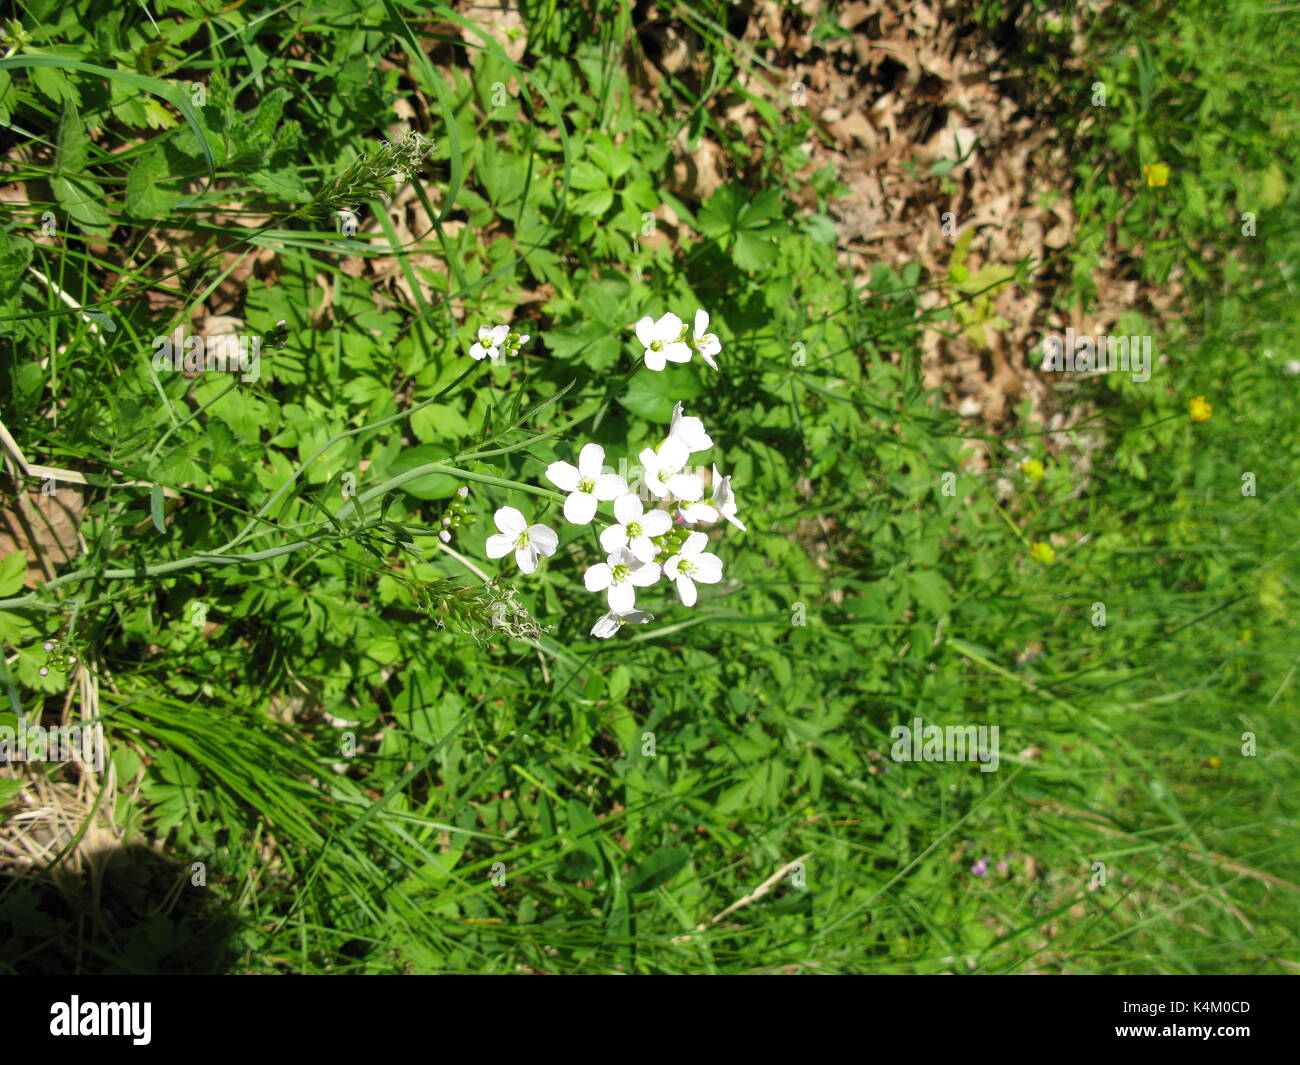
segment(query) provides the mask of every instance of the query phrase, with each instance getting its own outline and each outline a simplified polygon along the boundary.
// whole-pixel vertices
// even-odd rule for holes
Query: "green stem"
[[[139,568],[122,568],[102,570],[87,568],[76,570],[53,579],[42,585],[40,591],[49,591],[65,585],[94,577],[110,580],[128,580],[133,578],[163,576],[205,565],[224,566],[260,562],[312,546],[327,539],[339,539],[332,534],[313,537],[261,551],[231,555],[218,552],[202,552],[181,559]],[[558,492],[532,485],[466,470],[440,463],[428,463],[413,468],[389,479],[344,503],[333,512],[335,518],[341,518],[367,503],[411,481],[433,474],[443,474],[507,489],[515,489],[563,504],[565,497]],[[0,609],[30,608],[52,611],[60,609],[62,604],[41,602],[36,591],[25,596],[0,600]]]

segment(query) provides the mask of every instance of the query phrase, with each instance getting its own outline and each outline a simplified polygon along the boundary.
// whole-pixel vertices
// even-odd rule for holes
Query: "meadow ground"
[[[1298,970],[1297,725],[1300,354],[1296,344],[1298,14],[1260,0],[1128,4],[1011,2],[432,4],[403,0],[322,5],[32,0],[0,40],[0,367],[5,475],[0,481],[0,973],[1284,973]]]

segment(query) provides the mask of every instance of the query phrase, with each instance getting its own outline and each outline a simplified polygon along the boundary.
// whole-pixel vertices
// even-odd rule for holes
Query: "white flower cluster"
[[[517,355],[521,347],[530,340],[530,335],[514,333],[507,324],[500,324],[492,327],[482,326],[477,331],[477,341],[470,347],[469,355],[478,362],[487,357],[494,363],[502,362],[508,356]]]
[[[680,402],[674,409],[669,434],[659,446],[641,451],[645,488],[659,505],[649,510],[620,474],[604,472],[605,450],[600,444],[588,443],[581,448],[576,466],[566,461],[553,462],[546,470],[548,480],[567,495],[563,509],[565,520],[574,525],[589,525],[603,502],[612,503],[613,521],[598,537],[607,559],[588,568],[583,576],[587,591],[605,593],[609,611],[598,619],[590,634],[599,638],[610,638],[623,625],[651,621],[653,616],[636,609],[636,590],[656,584],[662,576],[673,582],[683,605],[692,606],[697,602],[697,583],[715,584],[723,578],[723,561],[707,550],[709,536],[693,526],[725,520],[743,531],[729,477],[722,477],[714,464],[707,499],[704,478],[686,465],[691,455],[711,448],[713,442],[699,418],[684,416]],[[529,525],[520,510],[504,506],[494,514],[499,533],[489,537],[485,546],[489,558],[500,558],[513,551],[522,573],[535,572],[539,556],[553,556],[558,544],[557,534],[545,524]]]
[[[643,347],[645,367],[655,371],[663,371],[667,362],[686,363],[690,361],[693,353],[698,352],[704,361],[715,371],[719,368],[713,357],[721,352],[721,343],[716,335],[708,332],[709,314],[700,308],[695,314],[693,331],[675,313],[666,313],[656,320],[648,316],[640,319],[635,326],[636,337]]]

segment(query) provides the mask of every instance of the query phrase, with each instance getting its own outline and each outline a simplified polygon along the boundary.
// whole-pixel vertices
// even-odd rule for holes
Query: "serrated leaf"
[[[57,146],[57,168],[61,174],[79,174],[85,170],[89,152],[89,143],[84,124],[71,99],[65,99],[64,111],[60,125]]]
[[[775,263],[777,256],[776,246],[769,238],[743,231],[737,234],[732,253],[733,259],[739,268],[750,271],[763,269]]]
[[[51,179],[51,185],[58,203],[83,232],[90,236],[105,237],[112,231],[112,220],[103,206],[103,193],[97,186],[85,180],[56,176]]]
[[[0,298],[7,298],[17,289],[22,280],[23,275],[32,257],[33,249],[32,243],[20,237],[12,236],[0,228]]]
[[[166,160],[161,150],[155,147],[138,159],[128,174],[126,186],[126,208],[128,213],[137,218],[164,218],[179,197],[163,188],[160,183],[169,176]]]

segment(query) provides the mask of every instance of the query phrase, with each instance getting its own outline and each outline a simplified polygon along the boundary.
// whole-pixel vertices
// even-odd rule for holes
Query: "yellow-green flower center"
[[[635,539],[641,537],[643,534],[642,526],[636,522],[628,522],[625,527],[626,533],[629,539]]]

